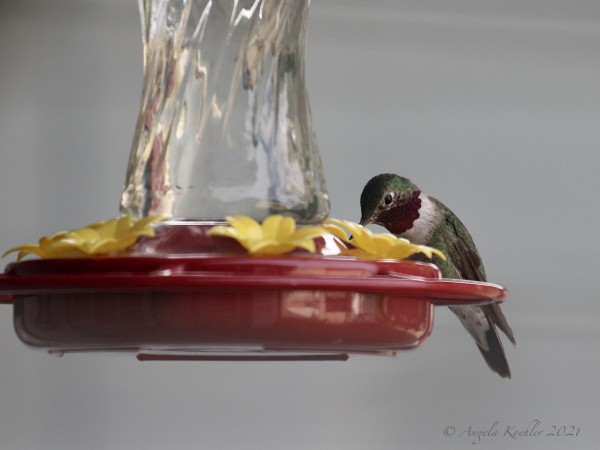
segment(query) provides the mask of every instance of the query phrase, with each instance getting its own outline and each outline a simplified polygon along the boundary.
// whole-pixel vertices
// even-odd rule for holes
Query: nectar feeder
[[[193,1],[139,0],[144,44],[144,88],[121,203],[121,213],[139,219],[157,215],[166,219],[154,226],[154,235],[140,238],[127,254],[79,258],[51,258],[10,263],[0,277],[0,302],[13,305],[16,334],[24,343],[57,354],[68,352],[123,351],[136,353],[139,360],[345,360],[349,354],[390,354],[420,345],[432,331],[434,305],[482,304],[501,301],[507,293],[501,286],[478,282],[442,279],[436,266],[421,262],[362,259],[343,255],[333,236],[315,237],[316,254],[296,250],[285,255],[252,256],[236,241],[207,232],[229,215],[243,215],[261,221],[274,214],[292,217],[303,226],[318,224],[328,217],[329,203],[304,80],[304,47],[309,0]]]

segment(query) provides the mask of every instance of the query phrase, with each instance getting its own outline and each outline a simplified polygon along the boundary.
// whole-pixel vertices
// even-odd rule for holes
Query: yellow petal
[[[343,221],[338,219],[333,218],[329,218],[325,221],[324,225],[334,225],[340,227],[344,227],[344,223],[347,221]]]
[[[143,234],[146,236],[154,236],[154,228],[151,227],[152,224],[158,222],[163,221],[165,218],[161,216],[148,216],[139,220],[135,223],[131,229],[131,232],[137,232],[141,230],[147,231],[152,234]]]
[[[302,227],[298,229],[294,232],[290,234],[288,238],[294,241],[303,240],[311,240],[323,236],[324,230],[320,227],[315,227],[305,226],[307,227]]]
[[[340,220],[336,219],[328,219],[326,223],[327,224],[337,225],[341,230],[342,227],[347,230],[352,237],[352,241],[350,241],[349,237],[344,237],[342,233],[338,232],[334,234],[342,240],[355,246],[359,246],[363,245],[370,246],[370,238],[372,234],[369,229],[359,224],[353,222]]]
[[[441,258],[441,259],[446,260],[446,257],[443,252],[440,251],[434,248],[426,246],[418,246],[418,251],[425,254],[428,258],[432,258],[434,254]]]
[[[26,256],[31,253],[42,258],[45,258],[45,253],[38,245],[28,244],[14,247],[6,251],[1,257],[4,257],[11,253],[15,252],[19,252],[17,259],[20,261],[22,259]]]
[[[94,241],[98,240],[102,236],[99,230],[92,229],[87,227],[81,229],[69,231],[61,240],[67,240],[79,243]]]
[[[353,238],[350,243],[354,246],[362,249],[371,253],[376,252],[375,248],[376,244],[373,240],[372,237],[367,234],[363,233],[353,234]]]
[[[262,255],[279,255],[287,253],[294,249],[294,245],[288,243],[284,243],[261,241],[263,242],[257,242],[251,245],[247,249],[251,254]]]
[[[107,222],[105,221],[99,221],[101,222],[97,222],[89,224],[85,227],[83,228],[91,228],[89,229],[97,230],[101,228]]]
[[[52,235],[46,236],[41,237],[38,242],[40,246],[45,246],[50,244],[50,243],[59,241],[68,237],[69,233],[69,232],[65,231],[61,231]]]
[[[121,227],[127,227],[127,224],[122,222],[119,220],[110,220],[103,223],[97,230],[100,239],[105,238],[111,236],[117,236],[117,231],[119,228],[119,221],[121,223]]]
[[[433,254],[437,255],[439,257],[443,260],[446,261],[447,259],[445,254],[441,251],[437,249],[433,248],[431,250]]]
[[[108,236],[112,236],[118,239],[123,236],[128,235],[142,227],[136,227],[137,222],[132,225],[132,220],[133,220],[131,216],[124,216],[107,222],[107,225],[111,225],[113,229],[109,229],[108,226],[101,229],[101,235],[108,237]]]
[[[31,253],[33,253],[29,251],[24,250],[19,252],[17,257],[17,261],[21,261],[24,257]],[[41,257],[45,257],[43,255],[37,254],[37,256]],[[35,252],[34,254],[36,254]]]
[[[285,227],[284,217],[280,215],[273,215],[268,217],[263,221],[262,226],[262,237],[266,239],[272,239],[279,240],[280,228]],[[292,222],[292,227],[289,231],[290,233],[294,230],[294,225]],[[282,236],[284,234],[281,230]]]
[[[355,226],[349,226],[348,229],[350,230],[353,239],[350,243],[355,246],[362,248],[372,248],[372,242],[371,242],[373,234],[367,228],[357,225]]]
[[[309,240],[291,241],[291,244],[293,244],[295,248],[302,248],[306,250],[311,253],[315,253],[316,249],[315,242],[311,239],[307,239]]]
[[[401,247],[397,247],[393,249],[392,248],[387,257],[390,258],[401,260],[405,259],[411,256],[416,253],[418,252],[411,248]]]
[[[334,224],[331,224],[327,223],[323,225],[323,227],[326,231],[341,240],[348,243],[349,241],[347,233],[340,227]]]
[[[259,223],[255,220],[249,217],[245,216],[229,216],[225,218],[228,223],[240,233],[240,235],[247,239],[253,240],[262,238],[262,229]]]
[[[71,253],[78,250],[78,244],[72,240],[65,240],[61,241],[56,241],[46,246],[41,246],[45,254],[45,258],[50,258],[59,257],[63,255]]]
[[[94,254],[105,253],[103,250],[107,247],[112,247],[118,242],[114,238],[106,237],[105,238],[101,238],[93,242],[88,242],[81,246],[81,250],[89,254]]]
[[[294,219],[290,217],[282,217],[278,230],[277,235],[277,240],[285,240],[290,238],[296,231],[296,223]]]
[[[238,240],[240,237],[240,233],[235,229],[230,227],[224,226],[215,226],[208,230],[208,234],[212,236],[219,236],[226,237]]]

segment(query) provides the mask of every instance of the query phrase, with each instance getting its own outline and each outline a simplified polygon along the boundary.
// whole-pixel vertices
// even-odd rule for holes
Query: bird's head
[[[421,206],[420,189],[409,180],[396,174],[381,174],[374,177],[365,185],[360,198],[361,212],[360,225],[376,224],[384,227],[393,234],[399,235],[412,228],[414,221],[419,218],[419,210]]]

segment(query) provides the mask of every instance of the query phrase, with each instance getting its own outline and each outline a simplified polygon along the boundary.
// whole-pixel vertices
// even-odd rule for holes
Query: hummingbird
[[[398,175],[386,173],[375,176],[367,182],[360,197],[361,215],[360,224],[364,226],[370,224],[380,225],[396,236],[407,239],[413,243],[433,247],[443,252],[447,256],[445,261],[434,255],[432,262],[438,266],[444,278],[486,281],[484,266],[473,240],[467,229],[455,214],[436,198],[426,195],[413,183],[408,179]],[[497,304],[476,306],[455,306],[450,308],[473,338],[490,369],[504,378],[511,378],[510,368],[497,329],[501,330],[508,338],[512,344],[516,345],[513,333],[503,313]],[[420,255],[411,258],[415,260],[422,260]]]

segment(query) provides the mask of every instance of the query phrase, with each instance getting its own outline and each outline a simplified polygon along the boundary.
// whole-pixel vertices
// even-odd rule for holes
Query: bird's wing
[[[486,281],[484,266],[471,236],[467,229],[454,213],[439,201],[435,200],[444,216],[445,225],[438,227],[441,236],[438,237],[444,245],[445,249],[452,260],[452,264],[457,273],[455,277],[469,280],[480,281]]]
[[[440,203],[440,207],[446,210],[446,227],[441,227],[443,235],[442,238],[446,244],[446,248],[449,254],[453,255],[452,260],[454,268],[463,279],[479,281],[487,281],[483,264],[472,238],[468,231],[456,215],[451,212],[447,207]],[[508,324],[507,320],[500,308],[497,304],[490,304],[482,307],[491,322],[500,328],[514,345],[517,345],[511,328]]]

